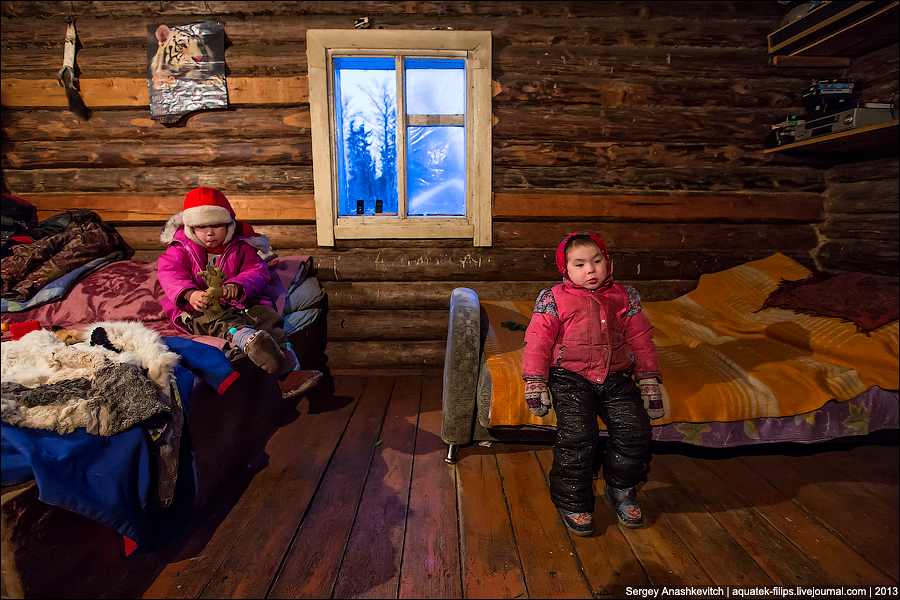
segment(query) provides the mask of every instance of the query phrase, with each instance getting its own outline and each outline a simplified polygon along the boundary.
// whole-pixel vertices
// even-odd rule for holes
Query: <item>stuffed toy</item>
[[[209,318],[217,318],[225,312],[218,300],[225,294],[222,285],[226,277],[219,267],[212,265],[205,270],[198,273],[206,280],[208,287],[206,291],[212,298],[210,306],[202,311]]]

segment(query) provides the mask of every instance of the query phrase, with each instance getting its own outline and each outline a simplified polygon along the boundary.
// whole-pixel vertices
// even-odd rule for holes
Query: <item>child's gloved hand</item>
[[[651,419],[658,419],[665,416],[665,409],[663,403],[659,382],[654,378],[645,378],[639,380],[638,384],[645,409]]]
[[[533,414],[541,417],[547,414],[552,405],[549,390],[545,381],[536,379],[526,381],[525,394],[526,403]]]

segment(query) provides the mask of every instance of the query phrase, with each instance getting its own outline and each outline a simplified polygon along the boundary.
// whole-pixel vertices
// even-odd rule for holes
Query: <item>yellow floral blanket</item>
[[[855,324],[836,319],[811,316],[774,308],[761,309],[766,298],[782,280],[798,280],[811,274],[808,269],[781,253],[721,272],[702,276],[695,290],[672,301],[644,303],[643,308],[654,326],[654,339],[659,353],[663,379],[663,396],[668,415],[653,425],[744,421],[754,428],[753,419],[795,416],[794,421],[814,421],[818,411],[831,400],[842,402],[853,399],[875,385],[888,390],[898,390],[898,321],[891,322],[868,334],[858,333]],[[490,426],[538,425],[555,426],[555,411],[542,418],[532,415],[524,402],[524,384],[520,376],[525,332],[500,326],[505,321],[528,324],[534,307],[534,300],[515,302],[481,302],[491,323],[483,346],[491,378]],[[848,418],[865,419],[859,412],[868,409],[854,405]]]

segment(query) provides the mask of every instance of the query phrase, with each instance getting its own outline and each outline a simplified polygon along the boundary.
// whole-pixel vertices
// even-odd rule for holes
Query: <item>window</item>
[[[491,33],[487,32],[360,30],[308,30],[307,41],[318,245],[333,246],[335,239],[440,238],[470,238],[476,246],[491,246]]]

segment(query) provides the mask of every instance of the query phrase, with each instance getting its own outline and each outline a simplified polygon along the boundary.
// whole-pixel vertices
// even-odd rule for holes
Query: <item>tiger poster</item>
[[[158,122],[166,124],[176,123],[189,113],[203,110],[227,108],[228,104],[225,71],[224,53],[225,39],[223,22],[208,21],[189,25],[171,26],[163,24],[148,26],[148,78],[151,116]]]

